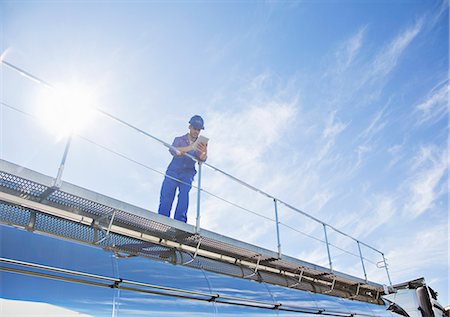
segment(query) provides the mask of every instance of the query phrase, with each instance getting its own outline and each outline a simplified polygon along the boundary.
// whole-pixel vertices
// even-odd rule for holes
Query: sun
[[[79,83],[75,83],[54,85],[52,88],[46,87],[41,91],[38,97],[38,117],[47,130],[56,135],[60,138],[74,133],[78,133],[91,124],[95,113],[95,108],[96,100],[94,90]]]

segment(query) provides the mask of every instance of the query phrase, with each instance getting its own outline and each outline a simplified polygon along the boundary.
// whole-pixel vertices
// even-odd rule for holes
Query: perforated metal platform
[[[97,246],[112,251],[119,257],[140,256],[203,269],[223,274],[319,293],[374,303],[382,303],[380,298],[384,293],[381,285],[306,262],[271,251],[202,229],[196,234],[195,227],[76,186],[63,181],[59,188],[53,186],[54,182],[52,178],[0,159],[0,223]]]

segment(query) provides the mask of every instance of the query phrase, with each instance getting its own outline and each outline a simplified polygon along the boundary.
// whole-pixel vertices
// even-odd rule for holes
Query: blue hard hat
[[[191,124],[193,128],[198,129],[204,129],[204,121],[202,117],[198,115],[195,115],[190,119],[189,124]]]

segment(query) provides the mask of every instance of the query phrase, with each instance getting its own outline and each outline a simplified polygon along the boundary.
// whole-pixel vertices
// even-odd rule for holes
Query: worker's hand
[[[199,143],[198,147],[198,151],[203,154],[204,152],[206,155],[207,149],[207,144],[203,143]]]

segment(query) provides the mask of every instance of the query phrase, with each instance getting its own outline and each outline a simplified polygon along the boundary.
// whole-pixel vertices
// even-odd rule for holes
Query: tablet
[[[198,150],[198,146],[200,143],[207,144],[208,144],[209,138],[206,137],[202,135],[200,135],[194,143],[193,146],[195,150]]]

